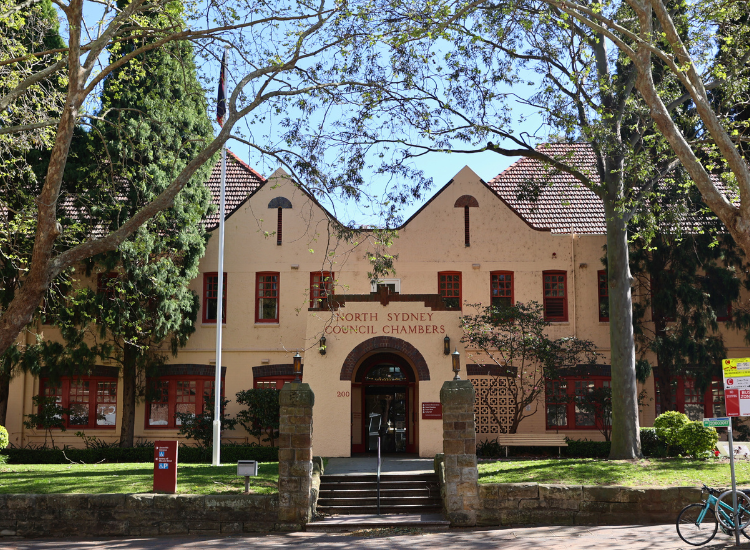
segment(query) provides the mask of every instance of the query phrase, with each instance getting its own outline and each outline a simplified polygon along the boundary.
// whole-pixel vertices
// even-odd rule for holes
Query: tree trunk
[[[604,200],[607,229],[607,252],[610,317],[612,411],[612,422],[610,459],[634,459],[641,457],[640,440],[639,414],[637,399],[638,391],[636,378],[631,285],[632,278],[630,274],[627,223],[613,207],[615,200]]]
[[[8,405],[9,395],[9,389],[11,378],[9,374],[0,374],[0,426],[6,426],[7,409]]]
[[[136,402],[136,366],[138,349],[130,344],[125,343],[123,355],[123,382],[122,423],[121,428],[120,447],[133,447],[134,441],[135,412]]]

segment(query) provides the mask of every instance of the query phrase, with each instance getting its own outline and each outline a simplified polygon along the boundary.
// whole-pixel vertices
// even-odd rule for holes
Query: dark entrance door
[[[367,421],[367,435],[366,452],[377,452],[377,435],[381,435],[381,452],[386,453],[406,452],[407,430],[407,388],[404,384],[400,386],[382,385],[365,385],[364,416]]]
[[[378,433],[381,438],[381,453],[416,453],[416,438],[413,405],[416,399],[416,382],[412,368],[402,357],[392,353],[380,353],[367,359],[359,368],[353,386],[360,396],[359,403],[361,414],[361,443],[353,443],[351,452],[377,452]]]

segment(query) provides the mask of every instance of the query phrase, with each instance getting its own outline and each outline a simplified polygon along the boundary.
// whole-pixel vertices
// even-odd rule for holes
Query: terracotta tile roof
[[[225,197],[226,219],[247,199],[254,194],[267,179],[244,162],[231,151],[227,151],[227,160]],[[219,160],[213,167],[210,177],[206,183],[212,194],[212,202],[216,207],[213,213],[204,218],[203,222],[207,230],[211,231],[218,226],[219,218],[220,187],[221,169],[221,161]]]
[[[488,183],[492,190],[534,229],[549,230],[553,233],[569,233],[606,234],[603,203],[592,191],[580,184],[578,180],[571,175],[547,166],[536,160],[524,157],[516,162]],[[598,174],[596,168],[596,158],[590,146],[584,143],[573,144],[550,144],[539,146],[545,152],[567,163],[571,163],[587,176],[598,181]],[[534,201],[528,193],[523,194],[529,187],[530,182],[545,182],[540,188],[539,196]]]
[[[553,233],[606,234],[603,203],[592,191],[585,187],[573,176],[545,165],[535,159],[521,158],[487,184],[511,208],[534,229],[548,230]],[[599,178],[596,166],[596,157],[590,145],[586,143],[542,144],[539,149],[553,157],[575,167],[592,180],[598,182]],[[685,231],[690,231],[707,221],[701,216],[684,216],[680,223]],[[727,187],[717,174],[710,175],[717,188],[728,196],[734,203],[738,204],[737,194]],[[530,182],[542,182],[536,201],[530,191]]]

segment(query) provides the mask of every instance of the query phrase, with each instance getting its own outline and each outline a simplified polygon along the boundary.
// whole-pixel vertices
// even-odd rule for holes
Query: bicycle
[[[678,516],[676,526],[678,534],[683,541],[691,545],[698,546],[706,544],[714,538],[720,525],[724,534],[733,535],[735,527],[734,512],[732,501],[732,491],[721,492],[703,484],[701,498],[706,491],[708,498],[699,503],[694,503],[685,507]],[[745,529],[750,523],[750,497],[741,491],[737,491],[739,524],[740,531],[746,538],[750,539],[750,534],[746,533]],[[713,506],[713,513],[710,511]]]

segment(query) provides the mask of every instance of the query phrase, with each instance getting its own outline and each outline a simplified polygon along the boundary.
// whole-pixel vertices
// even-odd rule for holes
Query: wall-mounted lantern
[[[443,340],[443,349],[444,355],[449,355],[450,353],[450,340],[449,336],[446,335],[444,339]]]
[[[326,355],[326,339],[325,335],[322,335],[319,342],[319,353],[322,355]]]
[[[455,374],[453,381],[460,380],[459,374],[460,368],[460,355],[456,348],[455,351],[451,354],[452,360],[452,368]]]
[[[294,379],[294,383],[301,383],[301,357],[297,351],[293,359],[294,373],[295,377]]]

